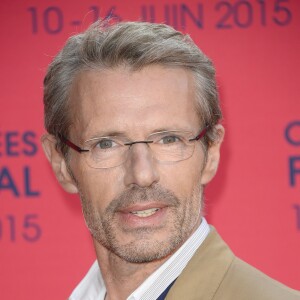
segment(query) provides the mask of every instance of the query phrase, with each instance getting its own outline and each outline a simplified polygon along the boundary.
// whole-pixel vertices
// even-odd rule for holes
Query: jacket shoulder
[[[300,293],[292,289],[269,277],[263,273],[240,259],[235,257],[214,296],[213,299],[216,300],[222,299],[223,300],[235,299],[252,300],[252,299],[259,300],[300,300]]]
[[[166,300],[267,300],[300,300],[300,292],[295,291],[272,279],[258,270],[236,257],[227,245],[218,234],[214,228],[211,228],[209,235],[195,253],[181,274],[177,279],[167,295]]]

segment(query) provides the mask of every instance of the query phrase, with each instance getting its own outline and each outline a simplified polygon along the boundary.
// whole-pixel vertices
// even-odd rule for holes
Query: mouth
[[[130,228],[149,227],[153,228],[159,226],[165,222],[167,216],[168,206],[164,204],[156,202],[150,202],[152,203],[135,204],[125,208],[119,211],[118,215],[121,221],[125,227]]]
[[[152,208],[148,209],[135,211],[130,211],[130,213],[134,215],[139,217],[144,218],[148,217],[154,214],[161,209],[159,208]]]

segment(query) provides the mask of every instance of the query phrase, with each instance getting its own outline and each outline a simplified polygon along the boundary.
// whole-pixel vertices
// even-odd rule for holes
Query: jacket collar
[[[203,299],[208,300],[212,299],[222,281],[234,258],[234,254],[232,252],[213,227],[211,227],[211,231],[203,243],[198,249],[170,290],[165,300],[171,299],[173,300],[192,299]]]

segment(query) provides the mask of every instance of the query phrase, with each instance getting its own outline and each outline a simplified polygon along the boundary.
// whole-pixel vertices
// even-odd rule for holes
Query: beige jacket
[[[295,291],[272,279],[264,274],[236,257],[218,234],[213,227],[210,233],[176,281],[165,298],[168,300],[300,300],[300,292]]]

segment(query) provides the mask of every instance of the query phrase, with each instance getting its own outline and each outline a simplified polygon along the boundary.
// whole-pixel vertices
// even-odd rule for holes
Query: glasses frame
[[[61,141],[63,143],[74,150],[79,153],[88,152],[91,150],[87,149],[83,149],[78,146],[62,135],[59,135],[59,138]],[[197,141],[204,137],[207,132],[209,128],[209,125],[207,125],[199,132],[198,136],[197,134],[194,138],[189,139],[189,141]],[[142,143],[146,144],[153,143],[153,141],[142,140],[140,141],[134,141],[126,143],[124,143],[124,146],[129,146],[129,147],[135,144]]]

